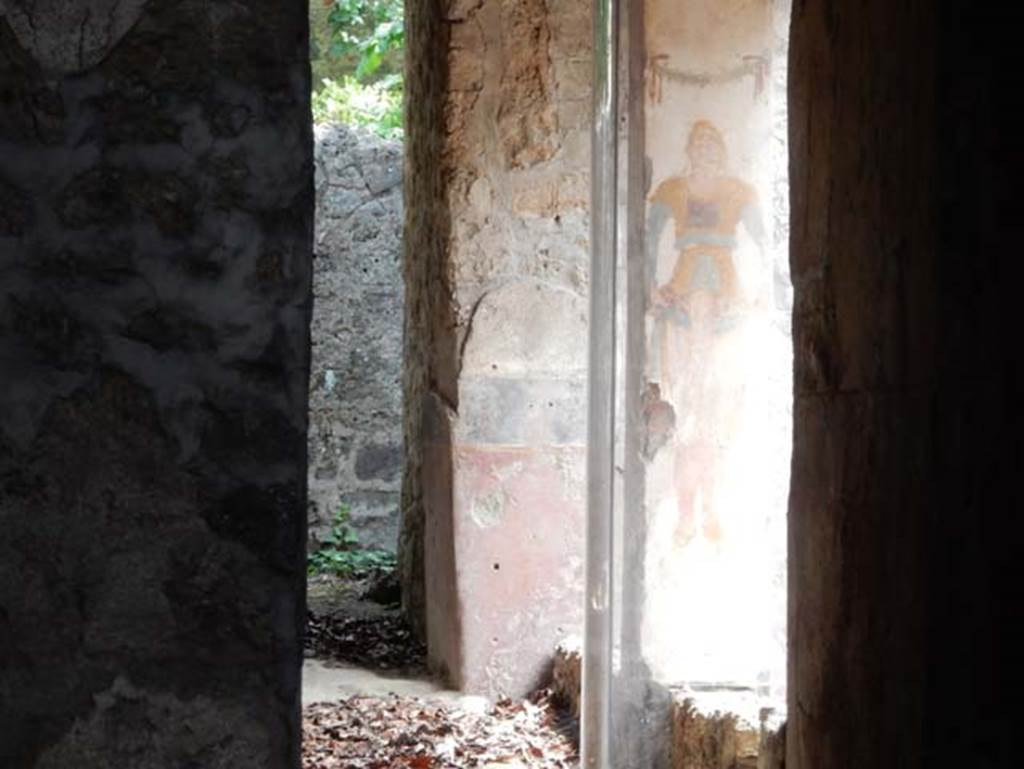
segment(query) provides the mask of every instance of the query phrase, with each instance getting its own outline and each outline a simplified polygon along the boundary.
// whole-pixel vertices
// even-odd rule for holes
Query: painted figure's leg
[[[721,451],[714,448],[709,448],[705,468],[704,486],[705,491],[702,507],[702,532],[705,539],[715,544],[721,544],[723,534],[715,492],[719,478],[719,469],[721,465]]]
[[[697,491],[699,487],[699,470],[697,458],[686,446],[678,446],[676,450],[674,473],[677,508],[677,519],[673,539],[676,548],[683,548],[693,540],[697,532]]]
[[[703,353],[710,341],[711,323],[715,314],[715,298],[709,291],[694,291],[686,299],[687,310],[691,318],[694,340],[694,352],[698,355]],[[702,362],[698,360],[695,365],[701,366]]]
[[[717,310],[719,314],[724,314],[733,309],[740,298],[738,276],[731,252],[723,249],[715,253],[715,264],[720,283],[720,289],[718,295],[718,305]]]
[[[677,503],[677,520],[674,538],[674,542],[677,548],[683,547],[691,542],[700,532],[710,539],[709,532],[717,531],[717,518],[710,529],[708,523],[709,512],[713,505],[712,493],[714,466],[714,448],[702,445],[681,446],[677,449],[675,471]]]
[[[667,286],[675,297],[682,298],[686,296],[690,290],[697,263],[691,251],[682,251],[679,255]],[[684,307],[685,311],[689,311],[689,307]]]

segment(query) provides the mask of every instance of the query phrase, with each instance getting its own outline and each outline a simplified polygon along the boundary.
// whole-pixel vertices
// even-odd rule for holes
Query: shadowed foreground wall
[[[312,179],[305,7],[290,3],[109,0],[70,3],[9,1],[0,23],[0,702],[0,767],[297,767],[299,752],[299,672],[301,660]]]
[[[794,2],[790,79],[792,272],[795,289],[795,437],[790,518],[790,656],[788,769],[864,769],[868,767],[1007,767],[1019,765],[1011,696],[1018,653],[1009,619],[1019,613],[1019,576],[1009,566],[1019,560],[1020,470],[1020,342],[1011,335],[1020,270],[1019,201],[1012,196],[1021,177],[1019,139],[1004,121],[1013,110],[998,82],[1001,20],[998,13],[967,10],[968,3],[872,2],[856,4]]]

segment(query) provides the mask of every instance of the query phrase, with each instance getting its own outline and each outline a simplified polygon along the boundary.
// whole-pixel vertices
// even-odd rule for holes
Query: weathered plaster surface
[[[667,431],[648,426],[644,433],[668,437],[635,472],[644,499],[626,501],[647,510],[643,523],[627,523],[626,534],[643,540],[644,560],[626,571],[625,582],[644,581],[643,654],[655,679],[665,684],[695,682],[750,685],[780,705],[785,700],[786,598],[786,515],[792,423],[792,347],[789,325],[791,297],[788,275],[785,88],[787,3],[780,0],[648,0],[644,5],[644,77],[641,92],[633,96],[643,107],[643,146],[650,186],[635,192],[647,201],[640,211],[653,286],[640,285],[633,297],[646,311],[632,340],[645,360],[643,390],[656,392],[675,420]],[[679,241],[701,243],[706,226],[692,213],[705,204],[729,246],[718,251],[719,267],[703,263],[715,281],[677,278],[690,265],[702,263],[702,248],[681,246]],[[714,174],[724,186],[700,192],[698,160],[689,146],[701,125],[719,139],[720,153]],[[744,190],[743,214],[729,224],[733,203],[723,189]],[[674,295],[672,316],[660,308],[657,293],[667,289]],[[704,322],[701,302],[714,301]],[[663,214],[670,224],[654,225]],[[735,289],[725,278],[732,271]]]
[[[258,0],[232,4],[184,2],[8,3],[0,31],[0,371],[0,766],[297,767],[300,636],[302,618],[312,179],[305,14],[300,7]]]
[[[427,558],[424,620],[432,663],[460,686],[490,695],[522,693],[540,680],[560,635],[577,629],[581,600],[583,415],[589,146],[590,36],[589,4],[488,0],[417,8],[410,18],[410,111],[406,233],[407,341],[412,369],[407,379],[406,563],[414,564],[418,552]],[[429,74],[419,69],[426,55],[444,57]],[[435,94],[443,110],[432,114],[417,105],[428,101]]]
[[[364,546],[394,551],[397,545],[402,467],[402,332],[403,292],[401,272],[402,214],[402,145],[341,125],[325,125],[316,127],[316,177],[317,199],[313,287],[312,362],[310,389],[309,470],[309,523],[313,539],[324,533],[342,504],[350,509],[352,527]]]

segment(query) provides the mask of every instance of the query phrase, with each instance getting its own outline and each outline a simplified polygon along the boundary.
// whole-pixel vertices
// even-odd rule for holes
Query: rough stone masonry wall
[[[1020,91],[1000,82],[999,73],[1018,71],[1001,31],[1014,25],[975,4],[870,0],[853,7],[827,2],[794,2],[790,77],[792,214],[792,271],[795,288],[795,436],[790,517],[790,695],[787,769],[862,769],[869,766],[1002,768],[1020,765],[1017,722],[1020,634],[1010,616],[1019,609],[1021,435],[1019,309],[1019,180],[1022,174],[1019,132],[1009,129],[1006,96]]]
[[[402,201],[402,145],[343,125],[321,125],[315,129],[316,184],[317,195],[313,285],[312,362],[310,389],[309,468],[309,521],[312,540],[324,534],[341,505],[350,509],[352,526],[364,546],[394,551],[397,546],[402,463],[402,329],[403,295],[401,271]]]
[[[403,555],[412,573],[426,574],[426,611],[419,613],[426,630],[431,662],[459,686],[493,695],[523,693],[541,679],[555,643],[580,623],[582,573],[583,473],[590,77],[589,2],[487,1],[410,4],[407,260],[407,324],[413,370],[407,380],[409,454],[405,496],[408,526]],[[440,45],[445,60],[428,64]],[[442,109],[427,106],[435,93]],[[414,595],[409,605],[425,605]]]
[[[303,614],[308,346],[313,190],[306,15],[300,4],[252,0],[242,2],[110,0],[9,0],[0,19],[0,767],[297,767],[299,763],[299,679]]]

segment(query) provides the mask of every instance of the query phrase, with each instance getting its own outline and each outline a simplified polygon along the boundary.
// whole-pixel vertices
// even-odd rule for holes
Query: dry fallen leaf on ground
[[[356,696],[334,703],[320,703],[304,708],[303,745],[304,769],[488,769],[577,769],[578,761],[574,744],[569,734],[573,722],[557,710],[546,693],[540,693],[531,702],[517,703],[502,701],[487,713],[476,713],[457,708],[429,704],[416,698],[392,696],[385,698]]]

